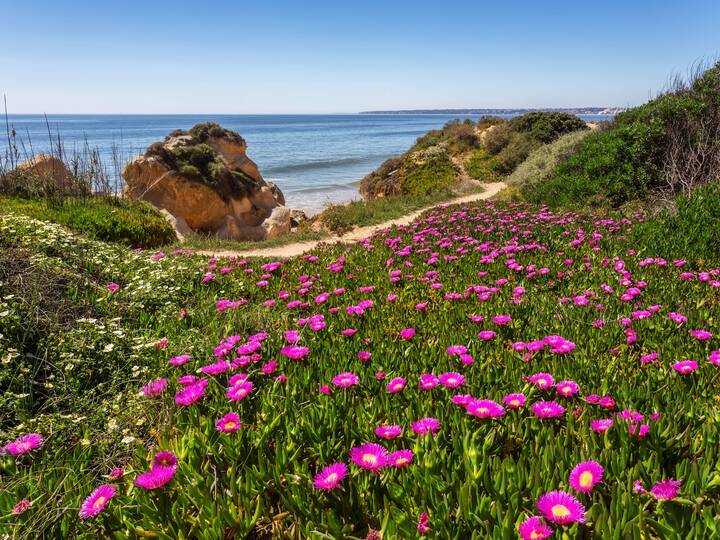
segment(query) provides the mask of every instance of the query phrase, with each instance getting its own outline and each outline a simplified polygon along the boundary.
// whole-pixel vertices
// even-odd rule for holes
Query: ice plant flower
[[[398,425],[380,425],[375,430],[375,434],[380,437],[386,439],[393,439],[401,435],[403,431],[402,427]]]
[[[405,340],[409,340],[413,338],[414,337],[416,332],[414,328],[406,328],[402,330],[401,329],[400,335],[401,339]]]
[[[176,467],[160,467],[152,467],[150,471],[147,471],[137,476],[134,482],[136,486],[146,490],[153,490],[164,486],[171,482],[175,475],[176,471]]]
[[[115,293],[119,291],[120,290],[120,286],[116,283],[112,282],[107,284],[107,288],[110,293]]]
[[[226,414],[222,417],[216,421],[216,427],[218,431],[226,433],[231,433],[236,431],[240,429],[241,425],[240,419],[238,413],[231,412]]]
[[[541,390],[545,390],[549,388],[554,385],[554,379],[551,374],[545,373],[538,373],[529,377],[527,380],[533,384]]]
[[[360,380],[358,376],[350,372],[344,372],[337,375],[332,379],[332,383],[336,386],[343,388],[347,388],[354,385],[358,384]]]
[[[392,467],[401,468],[412,463],[414,455],[412,451],[407,449],[402,449],[391,453],[387,455],[387,465]]]
[[[346,477],[348,472],[347,465],[341,461],[327,466],[314,476],[313,487],[317,489],[328,491],[338,488],[342,480]]]
[[[556,490],[544,494],[537,499],[536,506],[546,519],[560,525],[565,525],[576,522],[581,523],[585,522],[585,508],[577,499],[567,492]]]
[[[669,500],[674,498],[678,495],[682,484],[682,480],[665,479],[667,480],[660,481],[654,484],[649,493],[658,500]]]
[[[387,385],[387,388],[390,393],[396,393],[400,392],[404,389],[407,382],[405,378],[397,377],[390,380]]]
[[[436,387],[440,383],[439,379],[434,374],[430,373],[425,373],[420,376],[420,378],[418,386],[422,389],[426,390],[430,390]]]
[[[350,457],[351,461],[361,468],[375,472],[387,465],[387,459],[388,453],[386,449],[380,445],[375,443],[365,443],[360,446],[352,448],[350,452]]]
[[[438,377],[440,383],[447,388],[453,388],[461,386],[465,383],[465,378],[462,374],[455,372],[447,372],[449,373],[444,373]]]
[[[579,385],[574,381],[569,380],[567,381],[562,381],[556,384],[555,387],[557,393],[564,397],[571,397],[579,391]]]
[[[430,526],[429,517],[427,513],[421,513],[418,523],[417,530],[420,535],[425,535],[429,533],[431,529]]]
[[[240,383],[232,385],[227,390],[227,396],[229,400],[234,401],[239,401],[243,399],[253,391],[254,385],[251,381],[245,381]]]
[[[505,413],[505,409],[500,405],[494,401],[485,399],[479,399],[472,401],[466,405],[466,410],[468,414],[484,419],[487,418],[495,418],[503,416]]]
[[[698,369],[698,362],[690,360],[685,360],[687,361],[682,361],[674,363],[672,367],[676,371],[682,375],[685,375],[691,373],[697,369]]]
[[[689,332],[691,336],[699,340],[703,341],[711,339],[714,335],[710,332],[705,330],[690,330]]]
[[[549,538],[553,533],[553,529],[543,521],[541,517],[537,516],[531,516],[521,523],[518,529],[519,534],[523,540],[543,540]]]
[[[561,416],[565,413],[565,408],[553,401],[540,401],[535,403],[531,407],[531,412],[537,417],[541,419],[553,418],[557,418]]]
[[[515,409],[520,408],[525,405],[526,398],[524,394],[520,393],[512,393],[507,395],[503,398],[503,402],[507,408],[511,409]]]
[[[9,453],[13,456],[19,456],[28,453],[42,445],[44,440],[42,435],[37,433],[29,433],[5,445],[0,453],[1,454]]]
[[[431,417],[427,417],[416,421],[411,424],[412,429],[416,434],[420,435],[424,435],[429,433],[433,435],[439,431],[440,427],[440,422],[435,418]]]
[[[299,360],[303,358],[309,354],[309,350],[307,347],[295,345],[291,345],[281,348],[281,354],[293,360]]]
[[[94,490],[83,502],[80,508],[79,515],[80,519],[85,520],[96,516],[106,507],[108,503],[114,496],[116,492],[116,488],[111,484],[103,484]]]
[[[202,398],[205,394],[206,388],[208,383],[208,379],[199,379],[188,384],[178,391],[175,396],[175,402],[179,405],[184,406],[188,406],[193,404]]]
[[[595,461],[588,461],[580,463],[574,467],[569,476],[569,483],[575,491],[585,492],[589,492],[593,489],[595,485],[601,482],[604,474],[604,470],[602,466]]]
[[[613,419],[611,418],[609,419],[603,419],[591,420],[590,425],[593,430],[597,433],[604,433],[608,431],[612,427],[613,423]]]
[[[22,514],[28,510],[31,505],[31,501],[26,498],[17,502],[12,509],[12,513],[16,515]]]
[[[185,355],[180,355],[176,357],[171,358],[168,360],[168,364],[174,366],[180,366],[190,361],[191,357],[190,355],[184,354]]]

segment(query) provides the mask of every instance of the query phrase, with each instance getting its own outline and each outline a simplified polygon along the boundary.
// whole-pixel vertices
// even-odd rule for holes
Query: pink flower
[[[481,340],[488,341],[494,339],[496,336],[496,332],[490,330],[486,330],[478,333],[477,335]]]
[[[481,399],[477,400],[474,400],[467,404],[466,409],[467,413],[476,417],[485,419],[486,418],[496,418],[505,415],[505,411],[503,407],[494,401],[485,399]]]
[[[226,414],[222,417],[216,421],[216,427],[218,431],[225,433],[231,433],[236,431],[240,429],[241,425],[240,419],[238,413],[231,412]]]
[[[392,467],[401,468],[412,463],[414,455],[412,451],[406,449],[402,449],[388,454],[387,459],[387,465]]]
[[[22,514],[28,510],[31,505],[31,501],[26,498],[17,502],[13,508],[12,513],[16,515]]]
[[[658,500],[669,500],[678,496],[682,484],[682,480],[667,479],[656,483],[649,492]]]
[[[538,498],[536,505],[545,518],[560,525],[566,525],[574,522],[583,523],[585,520],[585,508],[577,499],[567,492],[557,490],[546,493]]]
[[[405,340],[409,340],[413,338],[414,337],[416,332],[414,328],[406,328],[402,330],[401,329],[400,335],[401,339]]]
[[[711,339],[714,335],[710,332],[705,330],[690,330],[689,332],[691,336],[697,339],[702,341]]]
[[[344,372],[337,375],[333,378],[332,383],[336,386],[343,388],[347,388],[354,385],[358,384],[360,380],[358,376],[350,372]]]
[[[497,315],[492,318],[493,323],[497,324],[498,325],[505,325],[509,324],[512,320],[512,319],[510,315]]]
[[[188,406],[193,404],[202,398],[205,394],[208,383],[207,379],[200,379],[189,384],[178,391],[175,396],[175,402],[179,405],[184,406]]]
[[[407,382],[405,378],[400,377],[396,377],[388,381],[387,388],[390,393],[396,393],[400,392],[404,389]]]
[[[362,445],[351,449],[350,456],[351,461],[361,468],[376,472],[387,465],[387,457],[388,453],[386,449],[380,445],[375,443],[366,443]]]
[[[160,467],[152,467],[150,471],[144,472],[137,476],[134,482],[136,486],[146,490],[153,490],[164,486],[170,482],[174,478],[176,471],[176,467]]]
[[[535,403],[531,407],[531,412],[537,417],[541,419],[557,418],[565,414],[565,408],[553,401],[540,401]]]
[[[0,453],[1,454],[9,453],[13,456],[19,456],[28,453],[33,450],[38,448],[42,445],[44,440],[42,435],[37,433],[29,433],[5,445]]]
[[[554,385],[554,379],[551,374],[545,373],[538,373],[529,377],[528,381],[532,383],[536,386],[541,390],[545,390],[549,388]]]
[[[672,367],[676,371],[682,375],[685,375],[691,373],[697,369],[698,369],[698,362],[690,360],[685,360],[687,361],[682,361],[674,363]]]
[[[574,381],[569,380],[567,381],[562,381],[556,384],[555,387],[557,393],[564,397],[571,397],[579,391],[579,385]]]
[[[569,478],[569,484],[576,490],[582,492],[590,492],[594,486],[602,481],[604,473],[603,467],[598,463],[594,461],[587,461],[578,464],[571,472]]]
[[[96,516],[106,507],[108,503],[114,496],[116,492],[116,488],[111,484],[103,484],[97,488],[85,499],[80,508],[79,515],[82,520],[85,520]]]
[[[412,423],[411,426],[414,432],[419,435],[424,435],[429,433],[435,435],[439,431],[440,427],[440,422],[436,418],[430,417],[426,417]]]
[[[422,513],[419,518],[417,529],[420,535],[425,535],[429,533],[431,529],[429,519],[428,513]]]
[[[107,285],[107,288],[110,293],[115,293],[119,291],[120,290],[120,286],[117,284],[113,282],[112,282]]]
[[[528,518],[519,526],[518,531],[523,540],[543,540],[549,538],[553,533],[553,529],[549,526],[538,516],[533,516]]]
[[[170,358],[167,363],[173,366],[180,366],[190,361],[191,357],[190,355],[184,354],[185,355],[180,355],[176,357]]]
[[[178,462],[177,458],[175,454],[169,451],[160,451],[156,453],[150,468],[161,467],[176,467]]]
[[[327,466],[314,476],[313,485],[314,488],[327,491],[335,489],[339,487],[342,480],[347,476],[348,472],[347,466],[344,462],[339,462]]]
[[[309,351],[308,347],[293,345],[289,345],[291,346],[286,346],[281,349],[281,354],[293,360],[299,360],[303,358],[308,355]]]
[[[434,374],[430,373],[425,373],[420,376],[420,378],[418,386],[422,389],[426,390],[430,390],[434,388],[438,385],[440,381]]]
[[[439,376],[439,382],[444,386],[448,388],[453,388],[458,387],[463,385],[465,381],[465,377],[461,374],[456,372],[443,373],[443,374]]]
[[[447,348],[447,352],[450,356],[454,356],[467,353],[468,352],[467,347],[466,347],[462,345],[453,345]]]
[[[168,338],[163,338],[158,341],[154,345],[156,349],[164,349],[167,345],[169,342]]]
[[[168,383],[168,379],[162,378],[150,382],[146,385],[141,388],[142,394],[149,398],[153,398],[158,396],[163,393]]]
[[[503,402],[505,406],[511,409],[516,409],[521,407],[525,404],[526,398],[524,394],[520,393],[513,393],[507,395],[503,398]]]
[[[590,423],[591,428],[597,433],[604,433],[608,431],[612,427],[613,423],[613,419],[611,418],[609,419],[602,419],[592,420]]]
[[[245,381],[240,383],[230,386],[227,390],[226,394],[229,400],[234,401],[239,401],[243,399],[253,391],[254,385],[251,381]]]
[[[357,356],[361,361],[366,362],[370,361],[370,360],[372,356],[370,352],[366,351],[358,351]]]
[[[380,425],[375,430],[375,434],[380,437],[386,439],[393,439],[401,435],[403,431],[402,427],[398,425]]]

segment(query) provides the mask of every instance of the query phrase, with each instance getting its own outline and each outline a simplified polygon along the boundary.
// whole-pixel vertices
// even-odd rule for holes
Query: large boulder
[[[21,163],[17,166],[17,170],[22,171],[31,175],[50,179],[60,187],[66,187],[69,182],[69,173],[63,161],[55,156],[39,154]]]
[[[240,135],[213,123],[197,125],[188,131],[174,131],[161,142],[152,144],[144,154],[133,159],[126,165],[123,174],[126,184],[126,194],[132,198],[145,200],[160,209],[164,209],[180,223],[197,232],[234,240],[260,240],[286,233],[284,226],[279,226],[277,209],[284,209],[284,197],[278,186],[264,180],[257,166],[246,154],[247,144]]]

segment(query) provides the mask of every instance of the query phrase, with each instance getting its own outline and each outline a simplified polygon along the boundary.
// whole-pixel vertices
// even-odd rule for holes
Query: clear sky
[[[225,1],[105,0],[81,1],[0,0],[0,93],[6,93],[11,113],[305,113],[350,112],[372,109],[499,107],[621,106],[640,104],[663,87],[670,73],[685,72],[693,61],[720,55],[720,0],[639,0],[569,1],[347,0],[313,1],[239,0]]]

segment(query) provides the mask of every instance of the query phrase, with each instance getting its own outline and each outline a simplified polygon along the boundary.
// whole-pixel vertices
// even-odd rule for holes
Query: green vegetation
[[[283,235],[270,240],[254,241],[239,241],[219,239],[211,236],[206,236],[196,235],[188,237],[183,241],[175,244],[171,247],[177,249],[181,249],[194,252],[203,251],[235,251],[240,252],[248,250],[252,251],[273,248],[300,242],[308,242],[325,239],[330,235],[326,232],[318,232],[306,229],[291,234]]]
[[[46,198],[35,198],[0,196],[0,213],[13,212],[44,220],[61,224],[90,238],[112,242],[117,242],[132,247],[150,248],[165,245],[175,241],[175,232],[165,218],[153,207],[145,202],[104,196],[68,197],[57,200]]]
[[[577,152],[564,162],[559,163],[551,178],[539,185],[528,186],[522,193],[527,200],[552,204],[556,206],[570,206],[586,204],[620,206],[630,201],[648,199],[661,192],[667,197],[690,191],[720,177],[720,64],[704,71],[698,70],[688,83],[676,80],[671,90],[646,104],[619,114],[607,129],[588,136],[578,147]]]
[[[539,147],[532,152],[505,180],[508,185],[517,187],[521,186],[530,189],[530,187],[541,183],[550,178],[558,164],[566,160],[575,153],[580,142],[590,134],[590,130],[579,130],[565,134],[554,141]]]
[[[470,177],[485,183],[497,182],[501,177],[495,168],[494,158],[490,155],[486,149],[482,148],[472,152],[464,166],[466,171]]]

